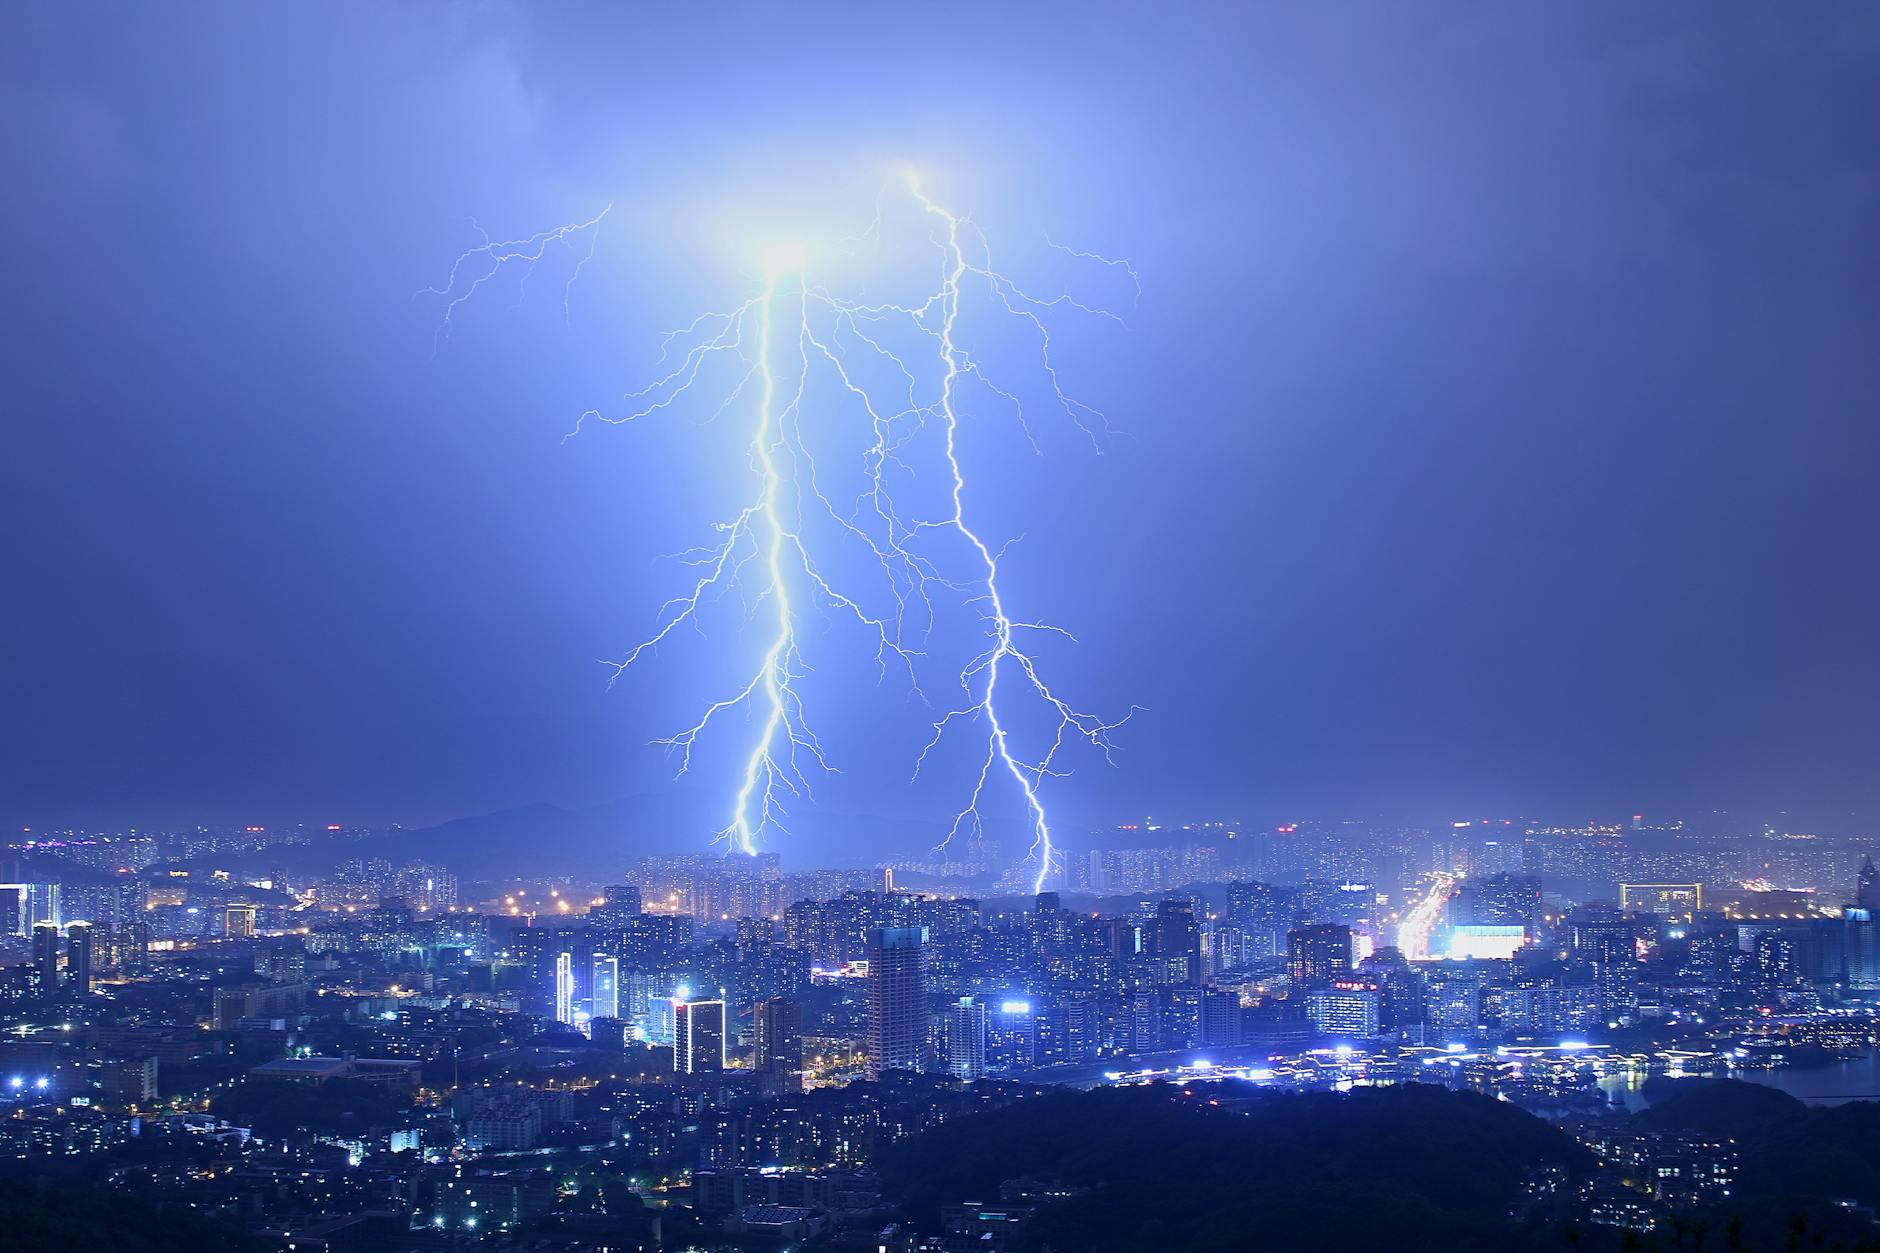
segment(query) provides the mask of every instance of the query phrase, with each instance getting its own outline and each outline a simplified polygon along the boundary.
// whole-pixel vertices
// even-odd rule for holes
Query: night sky
[[[661,330],[748,293],[752,264],[737,242],[772,221],[841,234],[864,225],[891,171],[909,163],[1045,288],[1068,274],[1049,238],[1133,260],[1143,282],[1127,325],[1067,323],[1064,365],[1119,430],[1100,452],[1047,421],[1039,457],[989,433],[974,470],[988,528],[1011,539],[1010,594],[1080,636],[1053,664],[1086,706],[1143,706],[1113,770],[1085,759],[1048,796],[1068,824],[1128,818],[1701,814],[1717,809],[1868,832],[1880,801],[1880,433],[1880,12],[1867,5],[1204,5],[710,6],[302,6],[12,5],[0,43],[0,224],[9,243],[0,313],[0,818],[17,826],[429,821],[538,801],[581,807],[665,788],[671,764],[647,745],[697,701],[697,648],[607,691],[603,659],[633,644],[682,573],[656,559],[697,541],[721,447],[697,415],[562,439],[576,414],[646,380]],[[468,305],[434,350],[439,304],[420,294],[484,228],[506,237],[585,217],[616,206],[563,312],[563,269]],[[910,791],[900,735],[836,708],[822,719],[843,774],[825,794],[832,811],[944,819],[961,778]],[[1069,275],[1098,299],[1129,301],[1101,267]]]

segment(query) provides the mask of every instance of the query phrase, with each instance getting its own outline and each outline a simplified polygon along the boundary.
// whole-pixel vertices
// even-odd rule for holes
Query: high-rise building
[[[1485,966],[1474,961],[1432,963],[1425,968],[1426,994],[1425,1018],[1428,1043],[1469,1042],[1480,1026],[1483,991],[1487,982]]]
[[[1056,892],[1039,892],[1035,898],[1035,906],[1029,920],[1029,924],[1034,952],[1041,957],[1057,957],[1064,953],[1070,934],[1070,915],[1062,908],[1060,894]]]
[[[23,937],[29,934],[31,926],[31,886],[24,883],[0,883],[0,934]]]
[[[783,1092],[799,1092],[803,1085],[803,1047],[801,1006],[797,1003],[780,995],[757,1001],[753,1008],[754,1068],[761,1076],[771,1076],[768,1082]]]
[[[50,922],[56,925],[63,924],[62,884],[53,882],[49,883],[36,883],[29,885],[30,918],[33,923]]]
[[[1606,1023],[1626,1023],[1636,1014],[1638,1006],[1639,965],[1629,952],[1606,951],[1597,956],[1591,964],[1599,1018]]]
[[[887,927],[873,929],[868,936],[868,1053],[866,1067],[869,1078],[878,1078],[889,1070],[923,1071],[927,1066],[928,1018],[925,961],[926,930],[919,927]]]
[[[1287,933],[1287,966],[1289,979],[1301,983],[1327,980],[1352,971],[1352,930],[1344,924],[1330,923],[1304,926]]]
[[[75,921],[67,926],[68,982],[73,993],[80,996],[90,995],[92,982],[93,942],[92,928],[89,922]]]
[[[695,1001],[674,1001],[674,1072],[689,1074],[724,1070],[726,1052],[726,1027],[725,1004],[721,999]]]
[[[610,885],[603,888],[602,903],[591,908],[589,916],[597,925],[613,928],[623,928],[634,918],[642,913],[641,889],[635,885]]]
[[[1425,979],[1396,946],[1384,946],[1362,960],[1358,970],[1368,977],[1378,989],[1379,1030],[1385,1032],[1412,1030],[1422,1024],[1426,992]]]
[[[1026,1067],[1034,1064],[1037,1048],[1038,1018],[1031,1000],[1021,996],[1008,996],[989,1003],[987,1051],[989,1068],[1006,1070]],[[1080,1001],[1072,1005],[1079,1012],[1076,1025],[1087,1029],[1095,1026],[1086,1022],[1086,1005]],[[1067,1027],[1071,1025],[1067,1014]]]
[[[1520,925],[1531,930],[1537,923],[1541,908],[1541,881],[1538,876],[1506,873],[1498,873],[1465,880],[1453,911],[1459,923]]]
[[[1227,1046],[1241,1044],[1243,1013],[1239,995],[1235,992],[1207,990],[1200,1001],[1198,1043],[1208,1046]]]
[[[242,938],[251,937],[255,934],[257,913],[256,906],[248,904],[232,904],[225,907],[223,934],[231,938]]]
[[[1379,990],[1356,981],[1345,980],[1333,987],[1311,993],[1307,999],[1308,1014],[1315,1030],[1322,1034],[1372,1037],[1380,1033]]]
[[[1568,932],[1574,956],[1584,960],[1596,960],[1603,957],[1633,957],[1636,947],[1636,927],[1622,912],[1608,906],[1582,905],[1567,917]]]
[[[949,1009],[947,1039],[948,1073],[960,1081],[969,1083],[984,1077],[986,1070],[986,1052],[988,1017],[986,1005],[972,997],[960,997]]]
[[[1875,918],[1880,918],[1880,873],[1870,855],[1865,857],[1857,877],[1855,900],[1855,907],[1869,911]]]
[[[1563,1031],[1580,1031],[1598,1025],[1600,992],[1595,986],[1545,986],[1505,988],[1500,995],[1503,1030],[1517,1035],[1546,1037],[1556,1036]]]
[[[1192,904],[1187,898],[1172,898],[1159,901],[1151,933],[1151,951],[1170,962],[1169,970],[1174,970],[1173,963],[1179,961],[1184,974],[1180,981],[1197,985],[1201,978],[1200,936]]]
[[[152,937],[150,924],[142,917],[136,917],[118,930],[118,964],[133,972],[143,972],[149,968],[149,948]]]
[[[618,958],[604,953],[596,953],[592,956],[590,1017],[614,1019],[619,1018],[619,983]]]
[[[1245,960],[1254,961],[1283,954],[1286,934],[1298,924],[1300,895],[1297,889],[1282,888],[1258,882],[1228,884],[1226,921],[1244,932],[1242,952]]]
[[[557,1022],[570,1025],[573,1021],[574,983],[572,954],[563,949],[555,955],[554,996],[554,1017]]]
[[[53,994],[58,988],[60,933],[58,925],[50,921],[36,922],[33,927],[33,968],[39,992],[42,996]]]

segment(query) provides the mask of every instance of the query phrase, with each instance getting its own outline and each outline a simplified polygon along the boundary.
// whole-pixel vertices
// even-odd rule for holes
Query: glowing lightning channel
[[[776,605],[776,633],[761,667],[767,711],[762,734],[749,755],[733,811],[731,830],[740,851],[753,855],[757,852],[756,833],[748,812],[761,775],[770,779],[775,770],[771,755],[778,731],[785,719],[784,698],[786,684],[782,669],[786,652],[793,648],[794,632],[788,588],[783,569],[785,530],[777,513],[780,482],[771,435],[776,394],[775,376],[769,360],[777,275],[769,272],[760,302],[759,341],[757,367],[762,383],[758,430],[754,441],[764,484],[760,507],[768,534],[767,562],[770,580],[770,594]],[[767,786],[763,794],[767,817],[771,791]]]
[[[756,379],[760,393],[750,450],[761,486],[757,499],[719,528],[720,543],[681,555],[704,570],[689,594],[666,603],[658,629],[612,666],[616,679],[684,623],[693,623],[707,595],[737,581],[747,565],[760,560],[766,575],[757,603],[770,600],[774,608],[774,630],[753,676],[733,695],[709,704],[698,721],[656,742],[680,753],[680,774],[689,771],[696,743],[720,714],[739,705],[758,709],[762,726],[745,759],[728,821],[718,834],[740,852],[755,855],[766,833],[784,830],[790,801],[814,796],[808,767],[834,772],[808,719],[797,682],[803,670],[795,629],[797,608],[789,588],[797,572],[829,607],[844,611],[876,636],[878,666],[898,657],[913,676],[913,651],[900,646],[898,629],[834,586],[815,562],[785,499],[786,479],[778,458],[787,454],[794,466],[809,459],[797,427],[809,374],[807,349],[801,356],[796,392],[781,407],[773,356],[780,281],[802,262],[794,255],[770,259],[761,293],[729,314],[703,315],[686,329],[712,328],[665,377],[629,397],[639,406],[620,418],[591,411],[581,416],[617,424],[633,421],[670,406],[693,387],[707,358],[730,351],[749,366],[718,408],[723,414]],[[807,324],[810,295],[800,273],[796,273],[799,324]],[[747,357],[746,322],[755,319],[755,349]]]
[[[1063,307],[1118,320],[1116,315],[1065,295],[1034,298],[993,267],[983,234],[927,197],[910,177],[922,213],[942,223],[940,285],[917,304],[858,304],[809,286],[800,252],[768,257],[761,291],[731,311],[703,314],[662,338],[660,376],[628,397],[620,414],[589,410],[578,417],[569,438],[591,420],[620,425],[656,415],[691,395],[712,363],[726,358],[742,365],[711,416],[724,416],[755,386],[757,404],[749,451],[758,486],[755,499],[716,526],[717,541],[677,555],[697,572],[688,590],[660,607],[653,632],[610,666],[616,680],[685,625],[697,626],[704,606],[761,569],[761,585],[747,612],[770,608],[773,620],[757,667],[732,694],[709,704],[694,723],[655,742],[678,754],[680,775],[691,769],[698,741],[725,712],[741,708],[758,722],[720,838],[742,853],[755,854],[771,831],[783,831],[790,803],[811,794],[810,773],[834,770],[807,719],[799,681],[808,670],[798,649],[796,587],[825,610],[838,610],[874,637],[877,670],[884,678],[891,660],[905,670],[912,693],[924,700],[915,661],[924,653],[905,641],[934,632],[947,604],[962,602],[979,614],[986,643],[956,676],[965,701],[939,714],[914,765],[917,778],[937,746],[957,727],[983,726],[984,752],[971,790],[940,844],[985,830],[982,808],[995,775],[1009,775],[1023,800],[1038,891],[1057,867],[1049,820],[1040,793],[1045,780],[1066,774],[1057,764],[1067,743],[1081,739],[1110,758],[1112,735],[1136,710],[1111,721],[1077,710],[1055,694],[1022,641],[1026,632],[1072,636],[1055,625],[1011,617],[1000,580],[1001,553],[968,521],[966,469],[959,449],[961,385],[971,379],[1012,410],[1023,433],[1037,446],[1020,396],[993,380],[956,335],[965,283],[982,283],[993,306],[1030,327],[1050,394],[1064,413],[1095,442],[1101,413],[1066,394],[1053,361],[1048,315]],[[850,509],[839,507],[822,488],[802,419],[813,362],[831,373],[840,394],[861,405],[870,437],[861,457],[866,484]],[[524,284],[549,248],[596,230],[605,212],[595,218],[513,241],[484,241],[458,257],[445,284],[427,290],[446,301],[438,336],[447,335],[457,310],[504,269],[520,268]],[[804,534],[812,514],[864,546],[884,585],[888,607],[878,614],[826,577]],[[904,517],[890,484],[890,472],[918,477],[911,450],[929,421],[939,422],[943,439],[948,508],[934,517]],[[1008,708],[1028,691],[1057,724],[1044,751],[1028,757],[1016,749]],[[937,399],[922,400],[924,366],[909,363],[887,340],[896,322],[934,345],[940,373]],[[783,396],[774,357],[780,336],[778,305],[794,290],[798,360],[795,393]],[[899,381],[892,404],[877,396],[852,368],[857,357],[885,364]],[[932,545],[949,533],[970,550],[972,574],[956,575]],[[1052,248],[1138,276],[1128,263],[1046,241]],[[970,258],[961,237],[969,228],[976,242]]]
[[[563,317],[569,317],[572,288],[598,241],[598,228],[614,207],[610,203],[593,217],[581,223],[571,223],[521,239],[495,241],[472,219],[471,226],[483,239],[482,244],[459,255],[442,286],[426,287],[416,294],[442,296],[446,303],[434,336],[434,351],[450,333],[456,311],[502,271],[514,268],[520,270],[519,300],[536,265],[544,259],[551,244],[570,246],[570,241],[586,232],[589,236],[589,251],[576,263],[563,288]]]
[[[939,407],[951,486],[951,514],[943,522],[969,543],[983,567],[983,600],[992,643],[989,648],[968,664],[959,679],[971,703],[947,712],[933,724],[933,736],[921,754],[917,770],[954,720],[983,720],[987,730],[987,751],[968,802],[956,815],[947,837],[949,841],[969,822],[976,831],[983,826],[979,808],[989,776],[999,766],[1015,781],[1024,801],[1033,838],[1031,852],[1037,861],[1032,890],[1041,892],[1056,863],[1049,822],[1039,791],[1070,733],[1083,738],[1109,758],[1112,746],[1108,736],[1135,712],[1134,707],[1113,722],[1079,712],[1060,699],[1044,681],[1033,658],[1017,646],[1014,636],[1020,628],[1068,633],[1045,624],[1014,621],[1008,613],[999,588],[998,556],[967,521],[964,504],[966,480],[957,449],[959,418],[955,395],[963,366],[954,335],[960,305],[961,281],[970,269],[960,242],[961,220],[926,196],[912,177],[909,186],[925,210],[945,223],[947,267],[940,295],[941,318],[938,338],[943,370]],[[1013,752],[1008,731],[1000,717],[997,693],[1001,665],[1008,662],[1017,667],[1033,691],[1058,717],[1052,745],[1035,762],[1022,762]],[[1030,301],[1012,285],[988,267],[978,270],[1008,310],[1030,319],[1044,337],[1045,367],[1056,390],[1058,377],[1048,358],[1049,337],[1035,315],[1013,308],[1012,297]],[[1057,388],[1057,397],[1075,419],[1074,403]],[[984,678],[975,698],[974,681]]]

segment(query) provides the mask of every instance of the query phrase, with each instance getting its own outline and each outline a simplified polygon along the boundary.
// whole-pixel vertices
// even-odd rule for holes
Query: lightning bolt
[[[968,703],[945,712],[933,725],[933,734],[916,763],[916,773],[955,720],[979,721],[986,728],[986,751],[967,803],[956,813],[945,844],[969,824],[976,833],[984,828],[979,805],[996,766],[1010,776],[1022,796],[1032,834],[1031,855],[1036,861],[1032,890],[1041,892],[1057,864],[1048,817],[1039,792],[1069,736],[1080,737],[1111,760],[1111,734],[1134,714],[1134,707],[1112,722],[1077,710],[1060,698],[1041,676],[1037,662],[1015,642],[1020,629],[1069,634],[1045,623],[1017,622],[1008,614],[999,585],[999,557],[967,520],[964,501],[967,482],[957,447],[960,424],[957,397],[963,358],[955,339],[963,278],[971,271],[984,279],[1007,311],[1026,319],[1039,331],[1043,361],[1055,396],[1075,421],[1086,408],[1065,395],[1050,359],[1050,334],[1034,311],[1013,304],[1039,305],[988,266],[970,266],[960,240],[962,220],[927,197],[911,177],[910,188],[926,212],[942,220],[948,262],[939,298],[939,354],[943,365],[939,409],[944,428],[946,465],[951,478],[951,514],[943,522],[967,541],[983,569],[983,610],[990,634],[990,646],[971,661],[959,676]],[[1003,664],[1013,666],[1032,693],[1056,716],[1056,729],[1048,749],[1031,761],[1023,760],[1013,752],[1010,734],[999,713],[998,682]],[[995,387],[997,393],[1010,399],[1011,393]]]
[[[697,743],[721,714],[740,707],[753,712],[760,728],[746,755],[726,825],[717,834],[739,852],[755,855],[769,834],[783,831],[792,801],[813,796],[812,774],[835,771],[807,715],[800,682],[808,671],[798,646],[793,582],[817,595],[826,609],[841,610],[875,637],[877,666],[898,658],[913,680],[913,651],[902,646],[897,625],[868,611],[824,574],[804,537],[802,496],[785,490],[802,476],[784,468],[814,466],[799,425],[809,373],[808,329],[798,332],[797,388],[786,400],[781,396],[776,362],[777,308],[794,286],[797,325],[807,329],[810,291],[788,257],[768,263],[762,293],[730,313],[704,315],[677,335],[701,334],[674,369],[630,398],[639,405],[621,417],[590,411],[581,417],[617,424],[638,420],[671,406],[696,386],[705,363],[716,354],[731,352],[746,368],[714,413],[724,414],[755,381],[759,394],[749,451],[759,484],[758,497],[730,520],[719,524],[719,543],[680,555],[703,570],[688,593],[665,604],[656,630],[611,666],[615,680],[684,624],[695,624],[708,596],[740,581],[747,567],[759,564],[763,577],[752,609],[770,605],[772,626],[756,669],[736,692],[709,704],[696,722],[656,742],[680,754],[680,774],[690,771]],[[816,491],[816,500],[834,510],[827,497]]]
[[[576,263],[563,286],[563,317],[571,317],[570,303],[573,286],[598,242],[599,226],[612,210],[611,203],[592,218],[515,240],[494,241],[473,218],[470,225],[482,239],[482,243],[458,255],[443,285],[423,288],[418,294],[443,297],[445,303],[434,337],[434,351],[453,330],[455,313],[488,283],[506,270],[519,272],[518,304],[526,293],[527,281],[553,244],[571,248],[571,242],[585,233],[588,237],[588,250]]]
[[[1059,764],[1068,745],[1081,741],[1111,760],[1114,734],[1137,710],[1108,719],[1077,709],[1050,686],[1027,642],[1037,635],[1075,639],[1059,626],[1012,616],[1002,581],[1002,552],[969,520],[969,474],[961,448],[966,391],[975,387],[1011,412],[1035,450],[1031,420],[1017,392],[995,381],[960,335],[960,315],[969,291],[1023,326],[1034,343],[1047,393],[1100,450],[1104,415],[1066,392],[1052,356],[1051,316],[1065,309],[1119,320],[1114,313],[1066,295],[1036,298],[993,267],[984,233],[927,196],[910,176],[909,187],[940,256],[935,287],[913,303],[859,303],[810,284],[801,254],[768,257],[761,291],[731,310],[707,313],[662,337],[658,374],[612,414],[594,408],[577,417],[570,438],[592,420],[618,426],[649,418],[711,390],[720,362],[733,370],[709,416],[720,419],[756,392],[748,452],[756,490],[748,504],[715,526],[716,540],[675,556],[696,571],[688,589],[661,606],[652,631],[610,667],[615,682],[734,588],[744,597],[748,619],[763,622],[763,647],[751,672],[689,725],[655,741],[677,755],[679,774],[689,772],[702,737],[734,710],[754,726],[720,840],[752,855],[785,825],[797,799],[813,799],[812,779],[834,770],[808,717],[804,694],[810,672],[799,645],[798,622],[804,612],[839,613],[871,639],[879,677],[896,667],[921,702],[920,645],[959,609],[972,614],[981,643],[955,677],[960,696],[936,714],[913,766],[918,779],[941,743],[954,736],[982,735],[973,782],[941,842],[983,837],[994,780],[1008,778],[1024,811],[1036,891],[1060,866],[1042,793],[1046,781],[1068,774]],[[459,257],[445,284],[426,290],[445,299],[441,338],[461,305],[505,269],[518,268],[526,280],[550,247],[590,235],[587,261],[603,213],[592,219],[514,241],[484,241]],[[818,410],[819,426],[839,423],[844,402],[863,417],[862,490],[844,505],[825,487],[803,423],[812,373],[827,374],[832,398]],[[812,525],[860,548],[875,585],[865,593],[841,588],[824,569]],[[945,506],[918,516],[897,501],[896,484],[930,472],[943,475]],[[1017,701],[1041,708],[1049,734],[1030,752],[1019,749],[1011,711]],[[1130,263],[1047,242],[1061,252],[1123,271],[1141,289]],[[895,335],[929,345],[923,360],[906,352]],[[889,385],[864,376],[863,365],[886,375]],[[880,205],[865,240],[881,231]]]

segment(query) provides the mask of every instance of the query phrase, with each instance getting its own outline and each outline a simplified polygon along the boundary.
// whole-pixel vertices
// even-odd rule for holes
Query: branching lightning
[[[1015,643],[1018,630],[1062,631],[1046,624],[1013,621],[999,589],[999,557],[967,521],[964,502],[966,480],[958,452],[959,415],[955,397],[962,370],[962,356],[955,342],[962,279],[971,270],[960,242],[961,220],[934,203],[914,184],[913,191],[925,209],[945,223],[946,273],[939,297],[939,351],[943,369],[939,406],[945,433],[945,458],[951,478],[952,514],[943,521],[967,541],[983,567],[981,603],[991,642],[959,675],[966,703],[944,713],[933,725],[933,735],[917,760],[916,773],[955,720],[982,722],[986,733],[986,752],[967,802],[956,814],[946,838],[950,841],[968,823],[976,834],[983,826],[980,805],[990,774],[999,766],[1012,778],[1023,798],[1031,825],[1035,891],[1041,891],[1056,863],[1047,814],[1039,794],[1044,778],[1054,773],[1054,765],[1068,735],[1080,736],[1110,759],[1112,732],[1130,717],[1133,710],[1110,722],[1076,710],[1059,697],[1042,678],[1036,661]],[[1056,729],[1048,749],[1031,761],[1023,761],[1013,751],[1010,734],[1000,717],[997,693],[1001,665],[1014,665],[1033,693],[1056,715]],[[1074,421],[1087,408],[1065,396],[1050,357],[1050,334],[1034,311],[1013,306],[1013,300],[1036,304],[988,266],[978,270],[1008,310],[1029,320],[1039,331],[1042,357],[1053,391]]]
[[[1052,624],[1012,616],[1001,580],[1003,547],[987,540],[969,516],[969,473],[961,448],[965,392],[974,387],[1012,414],[1036,449],[1030,418],[1017,391],[996,382],[961,337],[961,311],[969,289],[1022,327],[1034,344],[1046,395],[1098,447],[1107,425],[1102,413],[1066,392],[1052,354],[1051,318],[1063,309],[1114,319],[1117,315],[1069,296],[1034,298],[992,266],[987,240],[969,221],[944,209],[909,181],[939,254],[936,285],[915,303],[860,303],[811,284],[803,255],[785,251],[766,259],[762,290],[730,311],[707,313],[663,337],[660,374],[614,414],[592,409],[578,417],[570,438],[591,420],[620,426],[702,398],[718,420],[748,402],[754,410],[748,449],[756,490],[747,504],[715,527],[715,541],[677,556],[696,572],[685,591],[662,606],[651,633],[609,666],[616,681],[731,589],[740,592],[764,642],[754,667],[733,690],[706,705],[696,721],[656,741],[676,754],[681,775],[692,769],[701,740],[735,710],[753,727],[720,839],[749,854],[785,830],[793,804],[811,797],[814,777],[835,770],[806,712],[807,664],[798,627],[805,613],[838,614],[870,640],[878,675],[903,674],[914,697],[933,708],[920,685],[927,642],[956,611],[969,615],[980,643],[955,677],[959,695],[937,709],[913,769],[919,778],[942,743],[957,736],[979,743],[976,774],[941,843],[984,837],[994,780],[1008,778],[1025,813],[1034,890],[1041,890],[1058,863],[1042,793],[1046,780],[1065,776],[1064,749],[1079,740],[1111,759],[1113,734],[1136,710],[1108,719],[1071,706],[1047,681],[1027,639],[1071,634]],[[589,234],[587,261],[602,215],[516,241],[485,241],[458,258],[446,283],[428,290],[445,300],[441,338],[461,305],[506,268],[528,275],[550,247]],[[860,410],[862,490],[847,502],[826,490],[805,426],[812,374],[830,384],[811,425],[833,430],[845,406]],[[941,475],[943,507],[905,510],[897,499],[897,483]],[[824,532],[862,554],[862,586],[838,586]],[[1034,750],[1019,749],[1013,706],[1023,701],[1041,710],[1044,732]],[[1121,271],[1141,290],[1130,263],[1048,242],[1056,250]],[[720,362],[731,363],[731,378],[714,397],[710,381]],[[927,345],[918,359],[896,337]]]

